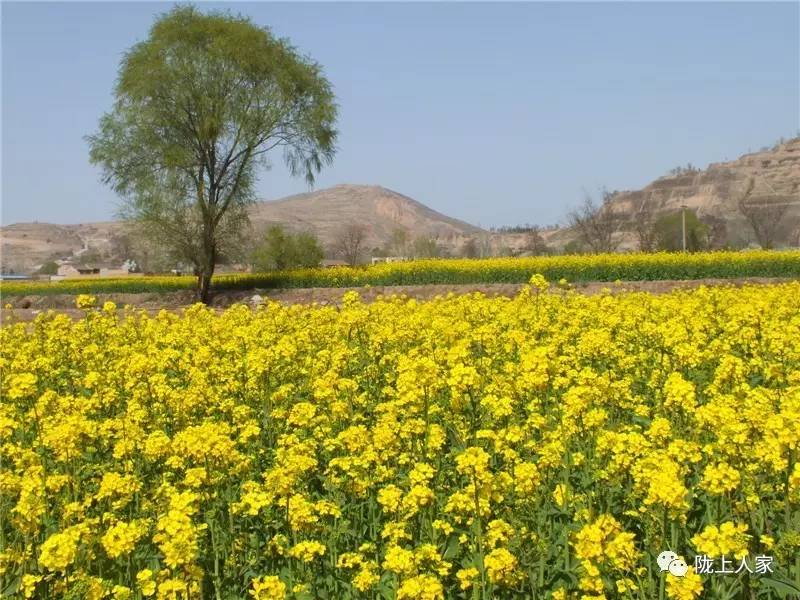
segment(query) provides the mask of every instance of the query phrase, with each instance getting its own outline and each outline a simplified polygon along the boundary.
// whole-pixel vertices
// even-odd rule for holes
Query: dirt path
[[[308,288],[296,289],[232,291],[215,293],[209,305],[222,309],[238,303],[257,304],[261,300],[272,300],[287,304],[309,304],[316,303],[322,305],[339,304],[344,293],[352,290],[357,291],[364,301],[373,301],[380,296],[402,295],[422,300],[449,293],[462,294],[480,292],[488,296],[501,296],[512,297],[518,293],[524,284],[441,284],[437,285],[397,286],[368,286],[356,288]],[[579,292],[592,295],[608,289],[615,293],[623,291],[639,291],[653,293],[664,293],[678,289],[692,289],[702,286],[782,283],[796,279],[748,277],[733,279],[670,280],[623,282],[619,284],[607,282],[578,283],[573,286]],[[43,311],[53,309],[78,319],[84,311],[75,309],[75,295],[43,295],[3,298],[3,305],[11,303],[12,309],[2,308],[2,320],[30,321]],[[178,310],[194,303],[192,291],[166,293],[120,294],[97,294],[98,305],[110,299],[119,306],[132,305],[154,313],[162,309]]]

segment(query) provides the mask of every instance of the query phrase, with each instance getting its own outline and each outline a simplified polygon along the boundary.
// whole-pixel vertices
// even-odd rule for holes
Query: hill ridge
[[[456,247],[468,236],[483,233],[483,229],[444,214],[410,197],[380,185],[343,183],[332,186],[275,199],[256,201],[248,208],[253,235],[258,236],[269,224],[280,223],[291,229],[311,231],[319,237],[323,245],[330,250],[344,225],[353,222],[361,223],[366,228],[368,249],[387,246],[396,229],[407,230],[409,240],[419,236],[433,237],[450,246]],[[103,264],[121,264],[123,259],[125,222],[115,220],[72,224],[54,224],[37,221],[11,224],[1,227],[3,269],[18,272],[30,271],[49,260],[77,258],[91,248],[101,255]]]

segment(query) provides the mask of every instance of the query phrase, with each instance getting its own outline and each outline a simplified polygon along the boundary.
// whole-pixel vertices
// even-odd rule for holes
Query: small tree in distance
[[[357,223],[350,223],[341,228],[334,243],[333,249],[344,261],[353,266],[359,263],[363,253],[368,231],[364,225]]]
[[[478,246],[474,237],[469,237],[462,246],[460,252],[461,256],[465,258],[477,258],[479,254]]]
[[[427,236],[418,236],[413,243],[413,252],[414,258],[433,258],[441,256],[441,251],[435,239]]]
[[[526,234],[525,246],[524,250],[535,256],[545,255],[549,253],[549,249],[541,233],[541,228],[538,226],[531,226],[529,230]]]
[[[37,272],[42,275],[56,275],[58,272],[58,264],[54,261],[51,260],[44,263],[40,266]]]
[[[240,242],[238,238],[248,220],[246,206],[252,201],[258,168],[267,168],[272,150],[280,151],[292,175],[303,176],[311,184],[323,165],[333,160],[336,136],[334,127],[337,111],[331,87],[318,64],[300,55],[287,41],[278,39],[246,18],[222,13],[203,14],[191,6],[178,6],[156,20],[147,39],[133,46],[121,59],[113,109],[101,119],[98,133],[88,137],[91,162],[101,167],[103,180],[127,201],[122,215],[141,223],[143,231],[169,248],[172,258],[192,264],[198,278],[197,298],[207,302],[212,274],[220,256],[233,254]]]
[[[754,194],[755,181],[752,177],[747,180],[745,188],[738,201],[738,207],[740,212],[745,218],[751,227],[760,246],[765,249],[771,249],[776,241],[777,234],[783,222],[784,217],[790,203],[790,199],[774,193],[756,196]]]
[[[643,252],[651,252],[655,249],[656,243],[656,233],[654,225],[653,194],[648,198],[643,200],[638,210],[634,215],[634,227],[637,238],[639,250]]]
[[[398,226],[393,229],[390,240],[388,249],[390,255],[399,256],[404,256],[407,252],[408,244],[410,236],[408,229]]]
[[[257,246],[253,253],[252,262],[256,271],[281,270],[319,266],[324,255],[322,248],[317,239],[312,233],[306,232],[295,233],[288,231],[281,225],[273,225],[267,228],[263,239]]]
[[[617,231],[619,223],[612,206],[613,193],[603,188],[602,193],[602,200],[598,205],[587,192],[581,206],[569,213],[568,218],[569,225],[576,230],[580,241],[596,253],[611,252],[615,250],[618,245],[613,236]]]
[[[680,251],[683,247],[683,223],[681,211],[665,215],[656,221],[654,227],[658,250],[673,251]],[[686,248],[689,253],[708,249],[708,227],[700,221],[694,211],[687,209],[685,215],[686,237]]]

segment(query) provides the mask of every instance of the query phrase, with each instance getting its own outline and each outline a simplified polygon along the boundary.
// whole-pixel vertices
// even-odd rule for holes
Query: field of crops
[[[127,313],[80,298],[87,315],[78,322],[54,313],[40,315],[33,324],[7,324],[0,332],[0,593],[21,598],[341,599],[542,598],[714,599],[791,598],[800,590],[800,283],[735,288],[705,288],[662,295],[547,293],[545,278],[537,277],[515,298],[453,296],[422,303],[398,298],[365,304],[349,291],[341,308],[268,304],[255,311],[240,305],[219,314],[198,305],[178,314]],[[660,571],[655,557],[672,549],[691,566],[684,578]],[[694,556],[729,561],[738,574],[697,574]]]
[[[324,287],[357,287],[367,285],[472,284],[479,283],[525,283],[536,272],[553,281],[565,279],[571,282],[604,281],[680,280],[710,278],[765,277],[800,277],[800,251],[749,251],[745,252],[714,252],[687,254],[672,253],[580,255],[541,257],[475,259],[434,259],[351,268],[347,267],[305,269],[293,271],[236,275],[221,275],[214,278],[213,285],[216,289],[262,289]],[[52,283],[20,282],[4,282],[0,291],[6,295],[105,293],[166,292],[194,288],[195,278],[187,276],[156,276],[134,278],[70,279]]]

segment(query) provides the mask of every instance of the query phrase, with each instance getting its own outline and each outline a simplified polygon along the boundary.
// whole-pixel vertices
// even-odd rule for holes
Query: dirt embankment
[[[338,305],[346,291],[357,291],[365,302],[371,302],[382,296],[400,295],[421,300],[449,294],[464,294],[480,292],[488,296],[514,297],[524,284],[441,284],[435,285],[401,286],[367,286],[355,288],[313,288],[272,290],[226,291],[215,293],[209,303],[213,308],[223,309],[235,304],[255,305],[268,300],[289,304],[303,304]],[[732,285],[739,286],[749,284],[761,285],[786,282],[795,279],[749,277],[751,278],[645,281],[615,283],[605,282],[577,283],[573,286],[576,291],[590,295],[609,290],[613,293],[628,291],[638,291],[652,293],[664,293],[679,289],[693,289],[701,286],[720,285]],[[78,319],[84,312],[75,308],[76,296],[63,294],[3,298],[3,306],[10,303],[11,309],[2,308],[2,321],[30,321],[42,312],[53,309]],[[121,307],[129,305],[155,313],[161,310],[179,310],[194,303],[193,292],[188,290],[168,293],[116,294],[97,294],[98,304],[111,300]]]

